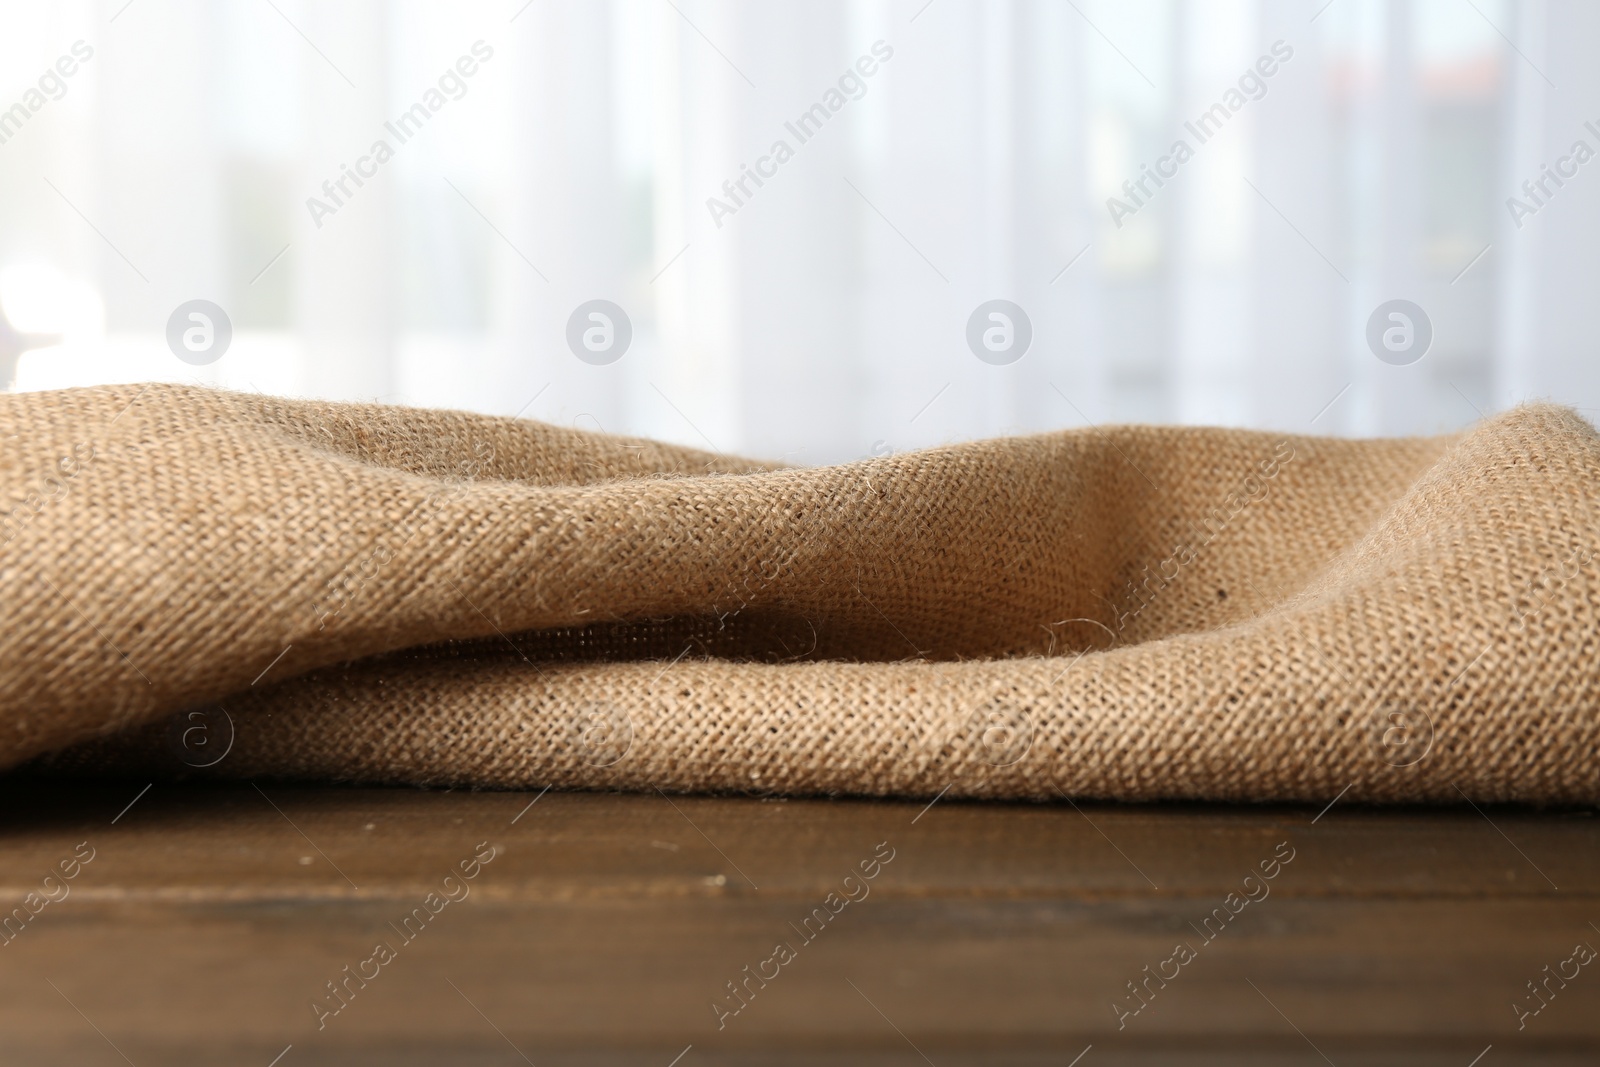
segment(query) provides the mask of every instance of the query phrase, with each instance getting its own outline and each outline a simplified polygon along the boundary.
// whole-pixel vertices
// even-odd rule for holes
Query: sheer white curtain
[[[1581,139],[1597,150],[1599,9],[1581,0],[784,0],[505,0],[459,4],[236,0],[0,4],[0,108],[24,107],[0,137],[0,299],[15,331],[65,335],[21,356],[16,389],[159,377],[286,393],[466,407],[818,464],[997,433],[1137,419],[1366,434],[1435,432],[1537,395],[1600,409],[1588,305],[1600,279],[1600,165],[1559,164]],[[162,336],[173,308],[196,297],[221,304],[237,331],[230,351],[205,368],[177,361]],[[1368,316],[1392,298],[1420,304],[1434,332],[1427,356],[1405,367],[1380,363],[1365,341]],[[1013,363],[984,362],[968,347],[968,317],[994,299],[1015,302],[1031,321],[1032,345]],[[620,305],[633,325],[629,349],[609,364],[581,360],[567,344],[568,318],[593,299]],[[94,50],[59,96],[29,93],[78,40]],[[420,102],[426,114],[403,141],[388,129]],[[1546,164],[1577,173],[1528,192]],[[1181,139],[1192,157],[1161,165]],[[1156,186],[1143,166],[1177,170]],[[1538,210],[1513,219],[1512,196]]]

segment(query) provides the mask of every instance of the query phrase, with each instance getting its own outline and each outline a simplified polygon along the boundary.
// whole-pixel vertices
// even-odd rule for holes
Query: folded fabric
[[[474,414],[291,400],[154,384],[0,396],[0,458],[9,509],[0,519],[0,767],[471,785],[1028,798],[1449,801],[1600,802],[1599,438],[1572,410],[1525,406],[1451,437],[1362,441],[1175,427],[1092,428],[950,446],[826,468],[788,468],[639,440]]]

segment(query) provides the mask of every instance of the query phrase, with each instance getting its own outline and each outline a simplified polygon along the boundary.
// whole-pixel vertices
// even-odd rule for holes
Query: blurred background
[[[501,0],[419,3],[369,0],[2,0],[0,33],[0,376],[21,390],[161,378],[284,394],[474,409],[813,464],[1004,433],[1129,421],[1217,424],[1360,435],[1437,432],[1535,396],[1600,409],[1592,309],[1600,278],[1600,169],[1574,143],[1600,151],[1600,3],[1572,0]],[[199,298],[222,307],[234,328],[226,353],[203,367],[177,359],[165,336],[174,309]],[[1415,302],[1432,325],[1426,356],[1403,366],[1379,361],[1366,340],[1373,309],[1394,298]],[[980,360],[968,342],[968,318],[994,298],[1015,302],[1031,324],[1031,344],[1011,363]],[[619,305],[632,325],[627,349],[600,364],[568,345],[568,319],[592,299]],[[1162,185],[1134,183],[1182,138],[1193,152]]]

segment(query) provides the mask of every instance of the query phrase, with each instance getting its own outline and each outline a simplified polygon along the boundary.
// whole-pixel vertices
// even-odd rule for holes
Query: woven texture
[[[1600,441],[1587,421],[1560,407],[1526,406],[1452,437],[1358,441],[1178,427],[1088,429],[952,446],[828,468],[788,469],[644,441],[471,414],[295,401],[154,384],[0,396],[0,466],[8,496],[0,533],[0,766],[40,763],[60,769],[512,786],[911,795],[1299,800],[1447,800],[1600,802],[1596,553],[1600,548]]]

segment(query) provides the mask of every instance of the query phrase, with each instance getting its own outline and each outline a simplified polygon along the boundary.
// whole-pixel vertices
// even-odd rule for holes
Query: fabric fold
[[[645,441],[463,413],[279,399],[160,384],[0,396],[0,466],[9,495],[0,525],[0,594],[11,618],[0,637],[0,766],[439,784],[1021,798],[1304,800],[1471,800],[1590,804],[1600,798],[1596,554],[1600,549],[1600,439],[1574,411],[1529,405],[1444,438],[1358,441],[1215,429],[1110,426],[956,445],[825,468],[790,468]]]

